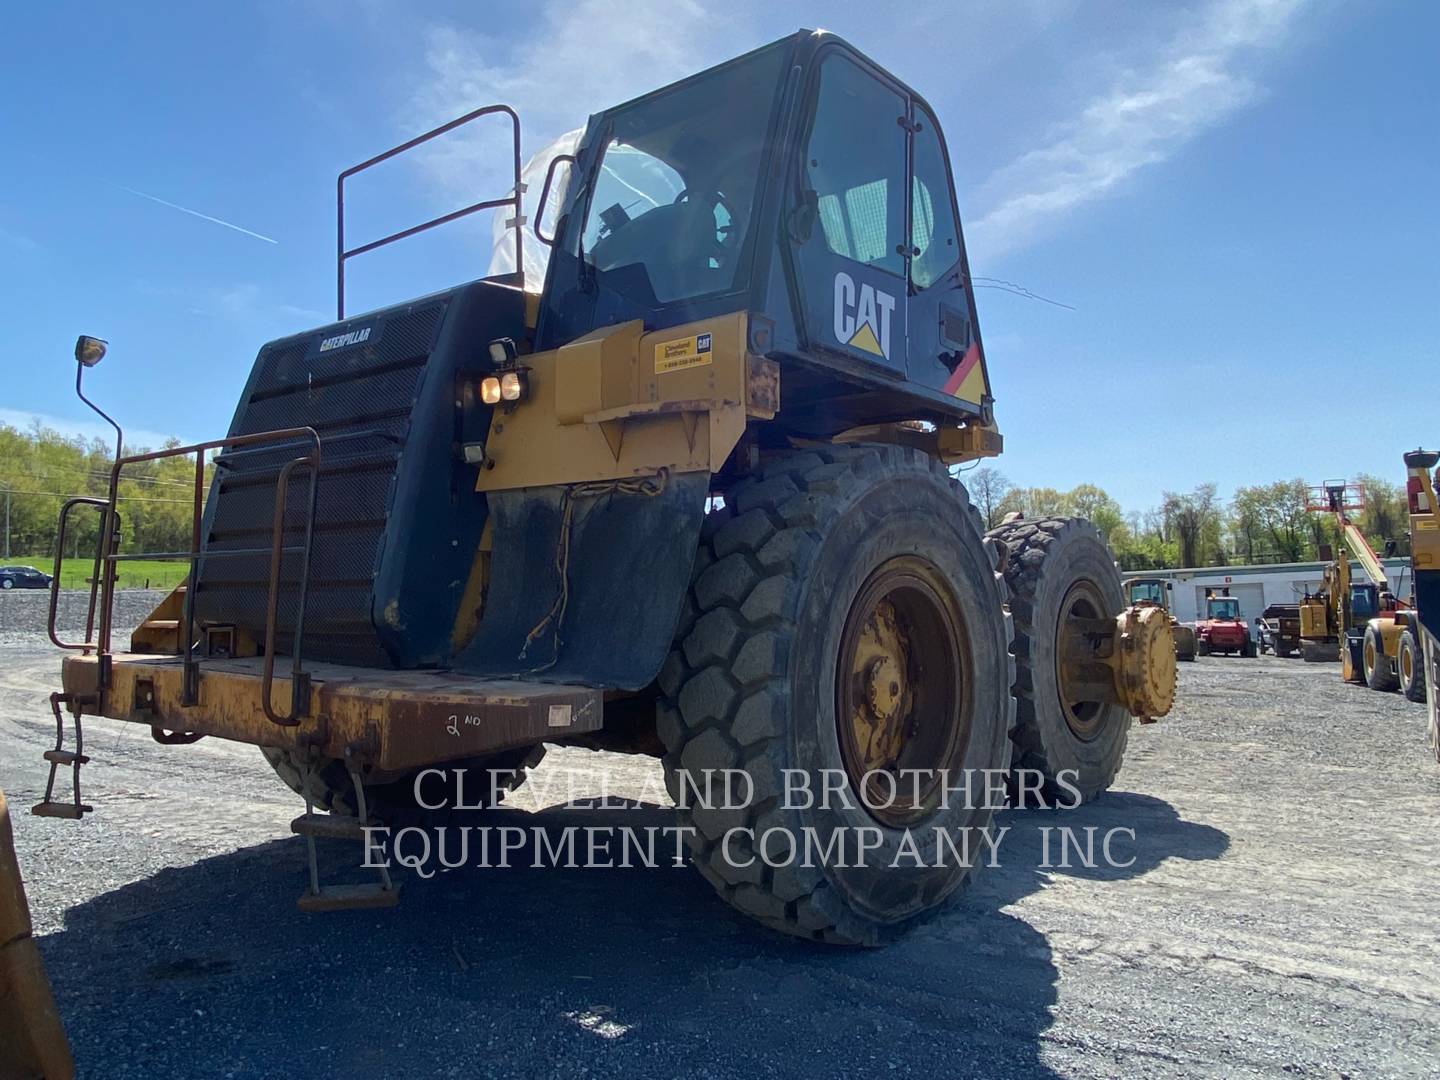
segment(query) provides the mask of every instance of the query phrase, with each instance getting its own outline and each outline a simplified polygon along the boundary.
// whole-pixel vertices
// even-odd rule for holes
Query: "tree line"
[[[1029,519],[1051,516],[1084,516],[1099,528],[1125,571],[1236,564],[1317,561],[1325,549],[1338,553],[1343,548],[1332,515],[1307,511],[1307,482],[1301,478],[1237,488],[1228,503],[1219,497],[1215,483],[1203,484],[1188,492],[1164,492],[1159,505],[1143,511],[1128,511],[1096,484],[1081,484],[1065,492],[1051,487],[1023,487],[1012,484],[997,468],[984,466],[959,473],[990,529],[1016,510]],[[1378,554],[1409,554],[1408,511],[1404,488],[1376,476],[1363,474],[1355,478],[1366,490],[1366,506],[1356,521]]]
[[[1069,490],[1016,486],[994,467],[982,466],[959,473],[989,529],[1014,510],[1028,517],[1084,516],[1099,528],[1124,569],[1135,570],[1245,563],[1314,561],[1324,546],[1340,550],[1338,534],[1329,515],[1307,512],[1307,482],[1296,479],[1238,488],[1227,503],[1210,483],[1186,492],[1164,491],[1159,505],[1143,511],[1127,511],[1099,485],[1081,484]],[[99,439],[70,438],[38,424],[27,431],[0,424],[0,513],[4,513],[4,550],[9,559],[54,557],[56,515],[65,497],[106,495],[114,447]],[[127,467],[118,489],[123,553],[187,551],[190,542],[193,489],[193,458],[177,456]],[[1377,552],[1383,554],[1392,542],[1395,554],[1409,554],[1407,507],[1403,488],[1378,476],[1360,475],[1368,500],[1358,522]],[[99,515],[79,507],[73,514],[67,556],[94,552]]]
[[[37,424],[27,431],[0,424],[0,513],[3,517],[3,553],[9,561],[53,559],[58,511],[66,498],[74,496],[106,496],[115,445],[100,440],[66,436]],[[118,489],[122,552],[139,553],[189,550],[191,540],[194,476],[194,458],[183,456],[127,466]],[[79,506],[71,512],[66,556],[93,554],[98,536],[99,513]],[[146,448],[126,447],[127,454],[144,452]],[[172,438],[164,448],[181,445]]]

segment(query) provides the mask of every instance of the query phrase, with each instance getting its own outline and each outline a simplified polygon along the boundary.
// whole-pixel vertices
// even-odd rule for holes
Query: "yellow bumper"
[[[385,770],[401,770],[518,747],[600,729],[603,710],[600,690],[518,681],[489,680],[450,672],[376,669],[327,664],[307,664],[311,679],[307,714],[297,727],[282,727],[267,719],[261,702],[262,663],[259,658],[202,661],[197,705],[181,705],[183,668],[179,657],[116,653],[112,658],[110,685],[101,696],[98,692],[98,661],[92,654],[65,657],[62,681],[67,694],[100,698],[84,706],[84,712],[147,725],[168,732],[204,735],[270,747],[289,748],[315,745],[325,757],[344,757],[347,751],[363,762]],[[290,709],[290,682],[277,673],[272,688],[272,707],[282,713]]]

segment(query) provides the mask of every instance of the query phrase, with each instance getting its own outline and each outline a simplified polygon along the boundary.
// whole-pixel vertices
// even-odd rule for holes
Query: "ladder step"
[[[385,888],[378,883],[321,886],[319,893],[305,892],[296,902],[301,911],[316,912],[356,909],[389,908],[398,905],[399,887]]]
[[[35,804],[31,808],[31,813],[36,816],[68,819],[75,820],[81,818],[84,813],[92,811],[92,806],[85,804],[78,805],[74,803],[49,801]]]
[[[89,757],[85,755],[63,750],[51,750],[43,752],[43,760],[59,765],[72,765],[78,762],[82,765],[89,762]]]
[[[358,819],[354,816],[317,813],[307,813],[296,817],[290,824],[293,833],[312,837],[363,840],[364,836],[363,828]]]
[[[139,629],[145,630],[166,631],[173,631],[178,629],[181,621],[177,619],[154,619],[145,621],[140,625]]]

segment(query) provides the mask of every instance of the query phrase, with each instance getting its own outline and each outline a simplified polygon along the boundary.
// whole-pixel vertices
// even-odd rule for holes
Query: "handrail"
[[[515,215],[506,225],[515,229],[516,255],[516,272],[523,274],[523,252],[522,231],[526,220],[522,212],[522,197],[526,187],[521,181],[521,148],[520,121],[517,113],[510,106],[498,104],[480,108],[400,144],[340,173],[337,179],[337,320],[345,320],[345,262],[350,258],[483,210],[513,205]],[[505,198],[485,200],[348,250],[345,246],[344,184],[347,178],[483,116],[504,113],[512,121],[513,194]]]
[[[202,550],[202,527],[206,452],[283,441],[310,443],[310,451],[285,463],[278,472],[271,542],[262,690],[264,711],[271,721],[282,726],[297,726],[308,705],[308,674],[301,668],[306,601],[321,461],[321,438],[312,427],[297,427],[237,436],[117,458],[110,471],[107,498],[77,497],[67,500],[60,509],[55,576],[52,582],[48,627],[51,640],[61,648],[96,651],[99,662],[99,691],[108,690],[116,564],[129,557],[118,552],[119,527],[118,494],[121,472],[129,465],[173,457],[195,455],[191,542],[189,552],[150,553],[149,558],[187,558],[190,564],[180,636],[183,657],[182,706],[199,703],[199,669],[194,654],[195,601]],[[84,642],[61,641],[55,629],[61,565],[70,510],[81,504],[97,506],[102,515]],[[282,555],[299,553],[302,558],[292,644],[291,671],[292,704],[289,713],[276,713],[271,702],[274,673],[274,653],[278,619],[278,597]],[[296,468],[305,468],[310,474],[303,546],[285,545],[285,518],[290,480]],[[223,558],[257,554],[267,549],[205,550],[205,558]],[[93,640],[97,587],[99,615],[98,635]]]
[[[93,633],[97,594],[102,578],[102,571],[109,571],[104,561],[106,535],[113,536],[117,529],[106,529],[111,504],[108,500],[95,497],[78,496],[66,500],[60,508],[57,531],[54,573],[51,580],[47,630],[50,639],[58,648],[87,651],[94,646],[91,639]],[[69,513],[76,505],[93,505],[101,510],[101,525],[98,531],[95,557],[90,582],[90,590],[85,637],[82,642],[71,642],[60,639],[56,627],[57,614]],[[118,523],[118,513],[114,520]]]

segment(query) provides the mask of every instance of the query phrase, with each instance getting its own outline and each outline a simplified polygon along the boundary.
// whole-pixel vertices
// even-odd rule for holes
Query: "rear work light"
[[[497,376],[488,376],[482,379],[479,387],[483,404],[494,405],[503,401],[509,403],[521,401],[528,396],[528,380],[526,372],[522,369],[503,372]]]

